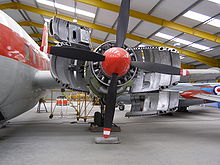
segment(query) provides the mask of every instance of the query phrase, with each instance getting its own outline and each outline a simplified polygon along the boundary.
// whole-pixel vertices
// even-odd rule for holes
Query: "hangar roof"
[[[207,65],[214,67],[220,67],[220,60],[215,60],[220,58],[220,9],[220,0],[131,0],[131,7],[127,38],[125,42],[130,46],[134,47],[147,45],[166,46],[171,46],[177,48],[182,57],[181,62],[185,64],[197,66],[195,67],[199,68],[207,67]],[[104,41],[115,39],[115,30],[117,26],[118,11],[121,0],[38,0],[2,0],[0,3],[0,8],[22,25],[25,30],[37,41],[41,41],[42,25],[46,19],[56,15],[69,20],[77,19],[79,24],[85,25],[91,28],[92,44],[94,48]]]

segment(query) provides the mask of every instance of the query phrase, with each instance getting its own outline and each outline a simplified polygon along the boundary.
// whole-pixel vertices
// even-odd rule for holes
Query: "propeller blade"
[[[122,0],[119,14],[118,21],[117,29],[116,40],[116,46],[118,47],[122,47],[124,43],[125,40],[128,27],[129,17],[130,4],[130,0]]]
[[[105,57],[105,56],[102,55],[92,51],[76,48],[60,47],[55,47],[55,46],[50,48],[50,54],[57,56],[63,57],[66,58],[79,60],[88,61],[104,61]]]
[[[108,89],[108,93],[106,97],[106,107],[105,112],[104,123],[103,134],[104,138],[108,138],[110,134],[112,126],[112,124],[114,116],[116,100],[117,92],[117,74],[115,73],[113,73],[112,76],[109,88]]]
[[[164,74],[179,75],[180,75],[180,70],[182,69],[175,67],[163,64],[154,63],[148,62],[132,61],[131,65],[138,68],[148,71],[152,72],[156,72]]]

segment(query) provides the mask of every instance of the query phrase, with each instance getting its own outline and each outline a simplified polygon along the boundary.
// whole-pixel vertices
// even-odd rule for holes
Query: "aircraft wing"
[[[220,96],[218,95],[208,94],[204,94],[203,93],[199,94],[193,96],[201,99],[213,101],[218,102],[220,102]]]
[[[208,69],[185,69],[183,70],[185,74],[184,73],[181,77],[181,81],[180,79],[181,82],[196,81],[217,80],[220,78],[220,69],[218,68],[212,68]]]

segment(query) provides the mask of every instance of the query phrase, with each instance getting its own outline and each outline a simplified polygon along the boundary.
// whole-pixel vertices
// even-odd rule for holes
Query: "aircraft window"
[[[36,64],[36,53],[33,49],[33,63]]]
[[[25,44],[25,56],[26,60],[30,60],[30,50],[29,46]]]

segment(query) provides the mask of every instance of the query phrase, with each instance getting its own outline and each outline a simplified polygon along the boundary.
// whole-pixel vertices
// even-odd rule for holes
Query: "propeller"
[[[115,73],[113,72],[111,76],[110,86],[108,88],[108,92],[106,98],[106,105],[104,123],[103,134],[104,138],[108,138],[110,134],[112,126],[115,110],[116,101],[117,91],[117,75],[120,73]],[[116,47],[123,47],[126,36],[127,31],[128,27],[129,18],[130,4],[130,0],[122,0],[119,14],[118,21],[116,37]],[[128,63],[129,63],[130,66],[130,60]]]
[[[102,55],[98,53],[91,51],[77,48],[61,47],[52,46],[51,48],[50,46],[50,54],[51,54],[62,57],[72,59],[87,61],[103,61],[105,60],[105,56]]]
[[[133,66],[147,71],[152,72],[156,72],[166,74],[176,75],[180,75],[180,73],[181,69],[176,67],[171,66],[163,64],[155,63],[148,62],[132,61],[131,64]]]
[[[109,137],[112,126],[113,118],[114,118],[115,108],[117,93],[117,75],[118,75],[117,73],[113,73],[111,79],[110,85],[108,89],[108,93],[106,97],[106,103],[105,114],[104,123],[103,134],[104,138],[108,138]]]
[[[130,4],[130,0],[122,0],[119,14],[118,21],[116,37],[116,46],[118,47],[122,47],[124,43],[125,40],[128,27],[129,17]]]

